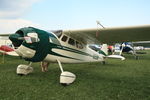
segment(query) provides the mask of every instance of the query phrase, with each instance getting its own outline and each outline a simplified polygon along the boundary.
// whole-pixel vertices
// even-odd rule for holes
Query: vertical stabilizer
[[[107,44],[103,44],[101,49],[107,56],[108,54],[108,45]]]

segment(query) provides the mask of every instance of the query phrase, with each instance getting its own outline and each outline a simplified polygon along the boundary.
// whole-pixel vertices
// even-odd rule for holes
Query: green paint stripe
[[[63,46],[57,46],[56,48],[62,49],[63,50],[68,51],[79,54],[87,56],[89,56],[94,57],[92,55],[78,50],[71,48]]]
[[[101,54],[105,56],[107,56],[107,54],[101,50],[99,50],[99,54]]]

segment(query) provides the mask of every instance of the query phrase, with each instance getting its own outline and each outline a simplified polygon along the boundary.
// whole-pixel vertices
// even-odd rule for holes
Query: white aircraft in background
[[[105,58],[117,58],[123,60],[124,60],[126,59],[122,56],[117,54],[109,55],[108,52],[109,51],[108,46],[107,44],[99,45],[97,44],[87,44],[90,46],[88,47],[95,51],[101,54],[101,53],[105,55]],[[101,51],[108,51],[106,52],[105,53],[105,54]],[[102,63],[105,64],[104,60]],[[105,45],[105,49],[104,50],[104,45]]]
[[[8,36],[9,38],[8,34],[0,34],[0,53],[3,54],[14,56],[18,56],[18,55],[15,51],[13,47],[12,43],[9,39]]]
[[[22,57],[27,61],[34,62],[38,62],[42,61],[49,62],[58,62],[59,66],[61,70],[60,83],[64,84],[68,84],[72,83],[75,79],[75,75],[73,73],[69,72],[63,70],[61,63],[74,63],[95,62],[101,62],[105,61],[104,57],[107,57],[106,51],[107,49],[106,45],[103,45],[103,46],[101,52],[97,52],[88,47],[88,44],[99,43],[115,43],[129,41],[141,41],[145,40],[146,41],[150,39],[150,26],[139,26],[137,27],[113,28],[97,29],[76,30],[58,31],[49,32],[35,28],[31,27],[28,27],[22,28],[17,31],[9,37],[16,49],[15,50],[18,55]],[[19,65],[17,69],[19,75],[20,74],[24,74],[24,72],[28,72],[26,74],[30,73],[32,71],[31,64],[31,63],[28,65]],[[118,57],[122,59],[122,55]],[[115,55],[114,58],[116,57]]]
[[[144,50],[144,47],[142,46],[134,46],[137,45],[141,45],[139,44],[143,45],[146,44],[144,45],[149,44],[150,44],[150,41],[139,41],[137,42],[130,42],[116,43],[114,46],[113,50],[109,50],[109,51],[113,51],[113,54],[118,55],[122,55],[122,53],[132,54],[135,58],[136,60],[139,59],[139,56],[137,55],[141,54],[145,54],[147,53],[140,50]]]
[[[135,48],[133,49],[138,50],[144,50],[149,47],[150,47],[150,41],[140,41],[136,42],[131,42],[134,44]]]

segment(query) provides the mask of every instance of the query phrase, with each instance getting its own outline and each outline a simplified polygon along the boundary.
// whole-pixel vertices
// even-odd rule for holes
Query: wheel
[[[24,76],[24,74],[16,74],[19,76]]]
[[[60,83],[61,85],[65,87],[69,85],[70,84],[64,83]]]

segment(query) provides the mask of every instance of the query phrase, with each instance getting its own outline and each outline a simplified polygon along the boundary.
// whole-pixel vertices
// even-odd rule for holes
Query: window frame
[[[68,40],[68,36],[64,35],[63,35],[61,39],[61,41],[66,42]]]
[[[76,43],[74,39],[70,38],[69,37],[68,44],[69,44],[73,46],[76,46]]]

